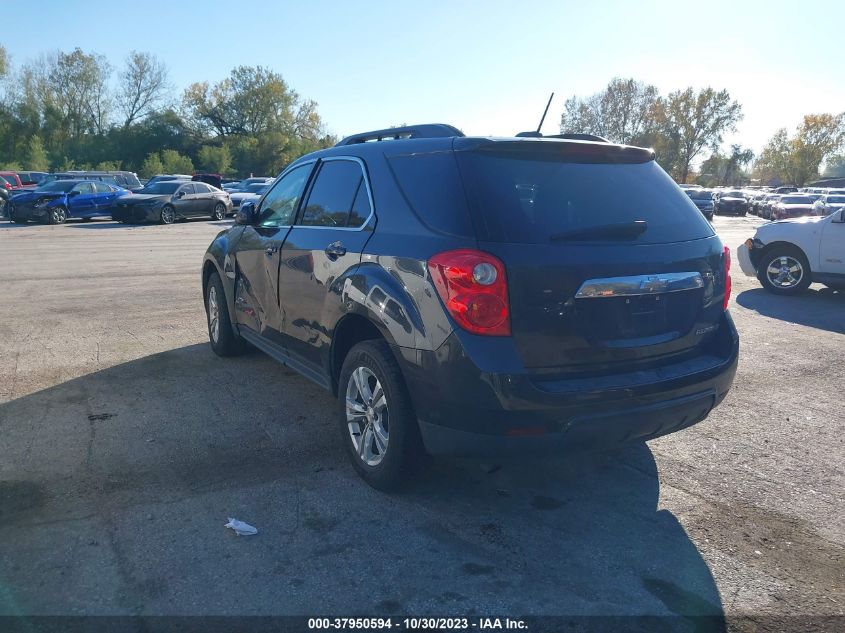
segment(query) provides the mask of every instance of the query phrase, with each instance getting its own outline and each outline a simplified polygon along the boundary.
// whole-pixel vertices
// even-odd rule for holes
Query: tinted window
[[[526,150],[510,152],[490,150],[482,152],[465,151],[455,152],[466,184],[467,196],[480,240],[498,242],[548,244],[551,236],[611,224],[627,224],[637,220],[645,220],[649,228],[636,239],[635,243],[666,243],[704,238],[713,235],[712,229],[690,199],[654,161],[632,163],[604,162],[570,162],[547,151],[542,154]]]
[[[782,198],[781,202],[785,204],[810,204],[813,202],[811,198],[804,196],[787,196]]]
[[[68,181],[56,180],[40,185],[37,189],[38,191],[53,192],[67,192],[72,189],[75,183]]]
[[[467,211],[464,190],[453,151],[396,155],[389,157],[389,163],[401,193],[412,211],[422,223],[431,229],[443,233],[462,236],[471,236],[475,233]]]
[[[101,193],[108,193],[112,192],[112,187],[104,183],[100,182],[96,182],[95,185],[96,192]]]
[[[298,224],[306,226],[346,227],[348,219],[363,179],[363,175],[360,167],[357,162],[340,160],[323,162],[309,196],[301,219]]]
[[[825,199],[827,203],[840,204],[845,203],[845,196],[829,196]]]
[[[691,199],[700,200],[712,200],[712,193],[704,191],[688,190],[686,195],[689,195]]]
[[[213,190],[208,185],[201,183],[195,183],[194,186],[196,190],[196,193],[200,193],[204,194],[209,193]]]
[[[264,198],[259,213],[259,226],[286,226],[292,223],[297,207],[313,165],[307,164],[295,168],[278,180],[273,188]]]
[[[138,193],[143,194],[151,194],[156,195],[173,194],[179,187],[179,181],[160,181],[146,186]]]

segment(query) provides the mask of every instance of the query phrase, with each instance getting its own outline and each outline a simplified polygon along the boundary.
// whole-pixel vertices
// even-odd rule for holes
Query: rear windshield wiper
[[[550,235],[550,241],[560,241],[584,239],[590,240],[613,239],[634,239],[646,231],[648,227],[646,220],[635,220],[630,222],[616,223],[586,227],[571,230]]]

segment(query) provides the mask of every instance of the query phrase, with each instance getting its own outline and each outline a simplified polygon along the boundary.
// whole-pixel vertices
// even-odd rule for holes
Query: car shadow
[[[621,452],[484,468],[472,461],[438,460],[407,491],[389,496],[367,487],[349,465],[336,419],[337,405],[329,394],[260,353],[220,360],[204,343],[160,353],[103,369],[0,404],[4,440],[0,445],[0,538],[4,544],[0,570],[0,613],[183,614],[247,614],[342,613],[346,615],[428,614],[432,613],[594,616],[658,616],[671,619],[643,626],[642,630],[675,630],[671,618],[684,630],[725,631],[721,597],[707,564],[674,514],[659,507],[660,483],[654,458],[646,444],[636,444]],[[230,516],[259,527],[258,537],[238,538],[222,526]],[[593,626],[640,631],[633,621],[600,623]]]
[[[837,333],[845,333],[845,320],[842,313],[845,308],[845,292],[832,290],[826,287],[818,289],[812,287],[799,296],[786,296],[776,295],[761,288],[747,290],[737,295],[735,302],[744,308],[753,310],[764,316]]]

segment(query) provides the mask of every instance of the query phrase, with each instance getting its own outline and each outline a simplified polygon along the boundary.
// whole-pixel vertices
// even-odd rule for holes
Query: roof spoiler
[[[336,144],[336,147],[357,144],[374,141],[406,139],[457,137],[465,136],[462,132],[453,126],[446,124],[423,124],[391,128],[355,134],[344,138]]]

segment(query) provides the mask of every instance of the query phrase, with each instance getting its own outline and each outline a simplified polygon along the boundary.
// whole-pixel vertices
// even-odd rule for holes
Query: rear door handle
[[[268,247],[265,249],[265,253],[268,257],[272,257],[279,249],[279,246],[270,246],[272,247]]]
[[[330,259],[335,259],[342,256],[346,254],[347,250],[343,244],[339,240],[328,245],[324,250],[324,251]]]

